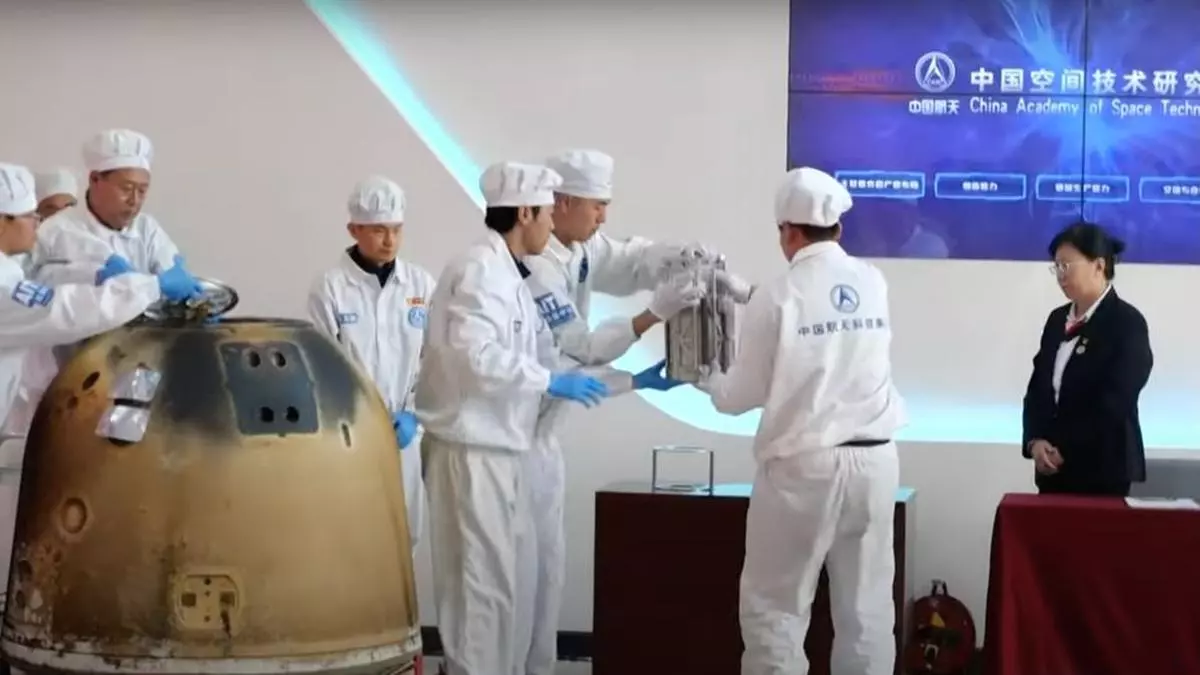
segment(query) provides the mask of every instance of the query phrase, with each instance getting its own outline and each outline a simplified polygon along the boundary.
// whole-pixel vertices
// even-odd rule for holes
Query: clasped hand
[[[134,271],[132,266],[128,260],[118,254],[113,254],[106,259],[103,265],[97,272],[95,278],[95,286],[103,285],[107,280],[120,275]]]
[[[163,296],[171,302],[180,302],[203,296],[203,290],[196,278],[186,269],[183,257],[176,254],[173,267],[158,275],[159,286]]]
[[[407,448],[412,442],[418,430],[418,421],[416,417],[412,412],[406,411],[401,411],[393,415],[393,426],[396,436],[398,444],[401,450]]]
[[[1059,468],[1063,465],[1064,461],[1058,449],[1046,441],[1038,439],[1031,442],[1030,447],[1031,455],[1035,464],[1035,469],[1039,474],[1046,475],[1052,475],[1058,472]]]
[[[704,289],[696,282],[682,278],[665,280],[656,287],[651,301],[648,307],[649,311],[661,320],[667,320],[684,310],[698,305],[704,296]]]
[[[648,389],[659,391],[668,391],[684,383],[681,381],[672,379],[665,376],[666,359],[632,376],[633,388],[637,390]]]
[[[553,373],[547,392],[552,397],[575,401],[581,403],[587,407],[598,405],[602,399],[608,396],[608,388],[604,383],[597,379],[579,372]]]
[[[735,274],[720,269],[716,274],[716,282],[719,288],[725,291],[738,304],[747,304],[753,292],[753,288],[751,284]]]

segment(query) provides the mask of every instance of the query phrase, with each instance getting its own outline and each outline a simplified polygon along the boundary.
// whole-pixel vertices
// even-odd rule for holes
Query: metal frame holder
[[[712,450],[699,446],[673,445],[652,447],[651,492],[693,493],[698,492],[713,494],[715,485],[715,457]],[[683,455],[707,455],[708,461],[708,473],[707,484],[701,483],[670,483],[660,484],[658,467],[660,454]]]
[[[202,290],[201,297],[184,302],[172,302],[162,299],[150,306],[142,315],[145,319],[153,321],[202,321],[206,319],[216,319],[232,311],[238,304],[240,299],[236,289],[216,279],[197,277],[196,279]]]
[[[0,434],[0,447],[11,441],[21,441],[27,438],[26,434]],[[0,466],[0,473],[8,473],[21,474],[23,467],[23,461],[15,466]]]
[[[0,434],[0,446],[10,441],[19,441],[27,438],[26,434]],[[0,473],[21,475],[23,466],[23,461],[22,464],[14,467],[0,467]],[[7,602],[7,592],[0,592],[0,614],[6,610]],[[9,670],[5,668],[6,673]]]

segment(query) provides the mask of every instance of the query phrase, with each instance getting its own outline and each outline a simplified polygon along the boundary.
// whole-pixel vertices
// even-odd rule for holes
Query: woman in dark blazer
[[[1023,454],[1034,462],[1039,493],[1127,496],[1131,483],[1145,480],[1145,457],[1138,412],[1138,398],[1151,373],[1153,361],[1146,320],[1137,309],[1120,298],[1112,286],[1116,262],[1125,245],[1094,224],[1080,222],[1066,228],[1053,239],[1048,250],[1054,262],[1051,268],[1069,303],[1052,311],[1047,318],[1024,400],[1023,421]]]

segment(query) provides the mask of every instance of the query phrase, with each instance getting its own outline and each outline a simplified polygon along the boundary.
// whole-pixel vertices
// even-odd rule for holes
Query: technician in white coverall
[[[141,210],[150,186],[153,148],[149,139],[137,132],[124,129],[113,129],[99,132],[83,145],[82,157],[89,174],[84,203],[61,211],[44,222],[38,232],[38,239],[27,268],[31,280],[52,287],[67,283],[90,284],[130,271],[158,275],[175,266],[180,252],[154,218]],[[69,356],[73,346],[64,342],[62,347],[52,350],[45,348],[31,350],[27,357],[22,384],[22,409],[33,407],[56,373],[60,362]]]
[[[24,441],[42,390],[30,391],[23,381],[23,371],[31,354],[48,354],[48,348],[56,344],[71,343],[116,327],[136,317],[162,296],[178,299],[195,290],[196,282],[180,266],[156,278],[148,275],[127,274],[114,279],[94,278],[95,284],[67,285],[51,288],[26,279],[24,270],[15,257],[33,249],[39,222],[33,175],[24,167],[0,163],[0,466],[8,472],[19,473],[24,453]],[[0,522],[0,576],[7,576],[15,514],[9,511],[10,518]]]
[[[39,221],[33,176],[25,167],[0,163],[0,421],[4,421],[4,434],[23,436],[29,420],[13,421],[11,407],[19,385],[24,357],[29,348],[74,342],[119,326],[137,317],[153,303],[164,297],[173,300],[186,299],[200,290],[195,280],[182,266],[177,265],[157,276],[129,273],[110,278],[95,275],[95,284],[66,284],[53,288],[25,279],[23,269],[11,258],[34,248]]]
[[[878,268],[848,255],[838,244],[841,217],[851,208],[851,196],[835,178],[809,167],[789,171],[775,198],[780,245],[791,266],[785,274],[753,290],[743,281],[726,273],[722,280],[744,303],[739,355],[727,373],[712,375],[701,383],[720,412],[736,415],[760,406],[763,412],[753,445],[758,466],[747,519],[746,552],[740,588],[740,619],[744,644],[742,675],[801,675],[809,669],[802,649],[819,574],[827,561],[835,634],[831,671],[843,675],[886,675],[894,671],[893,534],[894,499],[898,486],[898,458],[892,435],[907,422],[903,403],[892,384],[889,351],[891,337],[886,282]]]
[[[430,307],[428,334],[416,394],[417,414],[425,429],[422,449],[426,469],[435,599],[446,670],[449,675],[523,675],[525,655],[518,647],[518,569],[532,564],[535,553],[531,548],[532,513],[522,457],[531,449],[541,403],[545,395],[593,405],[608,393],[602,382],[578,372],[555,372],[539,364],[539,356],[551,358],[554,337],[540,319],[524,278],[529,274],[521,260],[544,250],[553,227],[550,210],[562,177],[544,166],[504,163],[488,167],[480,181],[487,204],[487,238],[447,265],[438,283]]]
[[[315,325],[338,343],[350,359],[354,361],[372,378],[391,413],[401,453],[402,473],[410,535],[414,550],[422,534],[425,500],[419,445],[416,441],[418,428],[410,394],[416,385],[428,308],[436,281],[425,269],[396,257],[401,245],[406,202],[403,190],[388,178],[373,176],[358,182],[348,200],[349,232],[355,243],[341,255],[338,265],[321,275],[309,294],[309,314]]]
[[[555,192],[554,233],[542,254],[524,258],[531,275],[527,280],[542,319],[554,333],[559,350],[569,361],[582,366],[605,366],[620,357],[651,327],[698,303],[703,293],[697,286],[660,283],[660,269],[668,258],[680,255],[682,246],[654,243],[643,238],[613,239],[600,232],[612,194],[614,162],[609,155],[593,150],[570,150],[548,159],[546,164],[563,178],[563,183]],[[557,659],[557,630],[565,577],[566,558],[563,513],[565,494],[565,465],[558,437],[564,411],[562,402],[548,401],[544,406],[533,450],[526,459],[533,509],[537,551],[536,566],[527,567],[522,595],[529,608],[522,616],[522,639],[530,642],[523,675],[547,675],[553,673]],[[611,318],[592,331],[587,323],[592,290],[623,297],[647,289],[655,292],[648,308],[634,317]],[[604,380],[611,396],[637,389],[669,390],[680,383],[662,377],[663,363],[635,375],[612,369],[588,370]]]
[[[34,174],[35,186],[38,204],[36,213],[42,221],[64,209],[73,207],[77,204],[78,188],[77,181],[73,173],[69,169],[61,168],[47,172]],[[19,254],[11,258],[18,261],[28,273],[32,271],[32,253]]]
[[[83,146],[83,160],[89,174],[84,204],[61,211],[42,225],[33,255],[31,274],[38,282],[53,284],[90,281],[95,269],[114,253],[128,262],[131,270],[156,275],[172,267],[179,252],[174,243],[153,217],[141,210],[151,183],[152,143],[143,135],[132,130],[115,129],[99,132]]]
[[[37,213],[44,221],[63,210],[76,207],[78,199],[78,182],[74,172],[66,168],[58,168],[51,171],[35,173],[35,179],[38,202]]]

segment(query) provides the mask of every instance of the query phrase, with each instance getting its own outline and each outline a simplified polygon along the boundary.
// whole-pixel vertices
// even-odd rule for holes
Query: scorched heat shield
[[[406,672],[420,648],[416,598],[398,451],[390,417],[374,387],[330,341],[305,322],[281,320],[228,320],[219,324],[144,320],[87,341],[65,364],[40,403],[27,443],[3,636],[4,656],[19,669],[82,673],[179,673]]]

